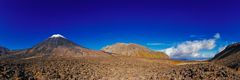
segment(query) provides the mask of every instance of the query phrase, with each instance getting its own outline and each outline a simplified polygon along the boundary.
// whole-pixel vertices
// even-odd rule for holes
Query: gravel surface
[[[60,58],[52,59],[54,58],[48,59],[38,58],[22,60],[12,61],[0,61],[0,80],[17,80],[15,79],[24,80],[238,80],[240,79],[239,75],[235,71],[223,66],[208,63],[196,64],[177,65],[173,64],[176,61],[168,60],[147,59],[141,58],[119,57],[103,58],[97,57],[92,58],[88,57],[83,57],[81,58],[76,58],[68,59]]]

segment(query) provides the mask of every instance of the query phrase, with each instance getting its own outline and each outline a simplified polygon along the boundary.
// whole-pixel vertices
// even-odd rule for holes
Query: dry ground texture
[[[0,80],[193,80],[197,80],[201,79],[206,80],[240,80],[239,74],[235,71],[225,67],[206,62],[188,61],[190,62],[182,61],[169,60],[149,59],[142,58],[122,57],[82,57],[80,58],[73,58],[69,59],[63,58],[33,58],[18,60],[7,60],[1,61],[0,66]]]

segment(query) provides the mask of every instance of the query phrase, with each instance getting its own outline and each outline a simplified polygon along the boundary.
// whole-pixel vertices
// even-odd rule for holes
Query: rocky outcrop
[[[169,59],[169,58],[165,53],[161,52],[156,52],[149,49],[143,46],[137,44],[129,43],[130,44],[126,43],[117,43],[110,46],[107,46],[102,49],[103,51],[116,54],[126,56],[136,57],[151,58],[165,59]]]

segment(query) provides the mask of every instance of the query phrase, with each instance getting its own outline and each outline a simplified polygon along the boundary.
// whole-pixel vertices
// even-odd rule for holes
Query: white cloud
[[[220,33],[216,33],[214,36],[215,39],[219,39],[220,37]]]
[[[164,45],[170,45],[166,43],[147,43],[147,45],[151,46],[155,46]]]
[[[195,40],[193,41],[186,41],[181,43],[176,46],[171,47],[163,50],[160,51],[162,51],[169,55],[170,57],[175,58],[196,58],[207,57],[207,55],[204,55],[199,52],[202,50],[211,50],[215,48],[216,46],[216,40],[220,38],[220,34],[218,33],[216,33],[213,37],[212,39]]]

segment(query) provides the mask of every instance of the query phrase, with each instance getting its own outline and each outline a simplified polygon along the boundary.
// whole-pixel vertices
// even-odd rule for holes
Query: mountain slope
[[[106,52],[113,53],[120,55],[127,56],[137,57],[152,58],[158,58],[165,59],[169,59],[169,57],[165,54],[161,52],[156,52],[152,51],[149,49],[143,46],[131,43],[127,44],[128,43],[115,43],[117,44],[112,44],[114,45],[104,47],[102,50]]]
[[[82,47],[75,43],[67,39],[61,35],[60,34],[57,34],[53,35],[44,41],[36,45],[29,49],[16,52],[14,56],[16,57],[25,58],[30,58],[43,57],[65,57],[63,58],[74,57],[91,56],[108,56],[108,53],[107,53],[100,51],[96,51],[92,50]]]
[[[228,46],[222,51],[216,55],[215,54],[214,58],[211,59],[214,60],[219,60],[224,59],[228,57],[233,55],[238,54],[240,55],[239,51],[240,53],[240,43],[234,43],[236,44],[232,44]]]
[[[0,47],[0,56],[4,54],[7,54],[9,50],[10,49],[8,49],[4,47]]]
[[[227,66],[231,68],[236,69],[238,70],[240,67],[240,43],[234,43],[236,44],[232,44],[228,46],[222,51],[213,57],[210,61],[220,64],[225,65],[223,66]]]

